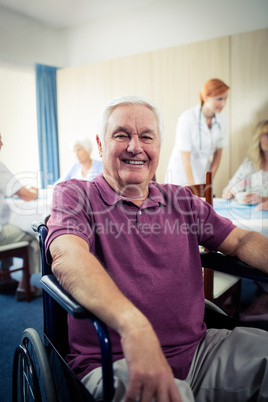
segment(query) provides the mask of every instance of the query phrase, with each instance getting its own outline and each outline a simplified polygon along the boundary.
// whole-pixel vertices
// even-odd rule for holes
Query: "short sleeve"
[[[244,191],[245,191],[246,188],[250,186],[250,178],[251,176],[254,172],[254,168],[252,162],[247,156],[237,170],[234,175],[229,182],[226,188],[231,189],[235,192]]]
[[[210,250],[217,250],[220,245],[236,226],[228,219],[217,214],[213,207],[198,197],[193,195],[192,198],[192,210],[195,211],[196,222],[198,226],[198,241],[200,245],[202,245]]]
[[[46,251],[47,251],[52,241],[59,236],[69,234],[78,236],[85,240],[88,243],[89,247],[92,240],[93,233],[92,226],[92,213],[89,198],[89,193],[87,194],[80,181],[75,179],[70,179],[65,182],[57,184],[53,193],[53,199],[51,207],[51,214],[48,223],[48,235],[46,241]]]
[[[5,196],[10,197],[12,196],[20,190],[24,186],[12,173],[1,161],[0,163],[0,187],[1,191]]]

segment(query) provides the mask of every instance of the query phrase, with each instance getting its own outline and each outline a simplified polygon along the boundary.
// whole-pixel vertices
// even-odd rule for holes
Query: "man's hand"
[[[148,327],[133,329],[125,336],[121,337],[122,346],[127,363],[129,372],[129,383],[125,399],[126,402],[132,402],[138,400],[144,402],[150,402],[154,400],[158,402],[183,402],[174,380],[173,374],[169,366],[161,349],[159,341],[151,326],[149,324]]]

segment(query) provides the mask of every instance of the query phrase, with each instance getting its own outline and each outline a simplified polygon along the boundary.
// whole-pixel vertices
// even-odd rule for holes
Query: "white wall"
[[[54,66],[65,66],[66,52],[64,44],[65,42],[62,38],[61,32],[38,23],[32,19],[19,15],[0,6],[0,61],[13,62],[26,65],[38,63]]]
[[[121,15],[109,17],[66,30],[64,33],[68,48],[67,65],[72,66],[82,65],[97,61],[106,60],[149,51],[194,42],[255,30],[268,27],[268,0],[263,0],[155,0],[145,7],[139,7],[131,13],[122,13]]]
[[[0,83],[1,87],[0,96],[0,130],[4,144],[2,149],[0,158],[8,167],[23,183],[38,186],[39,181],[39,162],[38,153],[37,130],[35,86],[35,72],[34,67],[28,66],[16,66],[0,62]]]
[[[88,64],[93,62],[117,58],[158,49],[164,48],[245,32],[256,30],[268,27],[268,0],[152,0],[149,6],[136,8],[130,13],[123,12],[119,15],[100,19],[69,29],[57,30],[22,16],[0,7],[0,62],[10,65],[11,69],[31,68],[37,63],[60,67],[69,67]],[[6,145],[1,154],[1,159],[8,163],[10,169],[14,172],[40,169],[36,161],[37,146],[37,133],[36,128],[34,76],[28,77],[26,72],[25,84],[29,81],[29,90],[22,95],[8,74],[0,75],[1,96],[0,101],[4,106],[0,114],[0,125]],[[5,103],[5,98],[12,94],[16,98],[21,99],[20,110],[14,110],[14,104]],[[27,124],[17,116],[23,116],[25,106],[33,115],[27,115]],[[27,130],[27,125],[32,127]]]
[[[255,30],[268,27],[268,0],[153,0],[146,6],[138,6],[130,13],[123,12],[118,15],[95,20],[69,29],[57,30],[0,7],[0,60],[13,60],[25,63],[38,63],[61,67],[68,67],[86,64],[96,61],[106,60],[163,48]]]

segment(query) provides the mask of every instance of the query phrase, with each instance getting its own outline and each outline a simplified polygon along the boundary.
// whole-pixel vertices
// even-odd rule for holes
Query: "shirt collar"
[[[194,109],[197,120],[200,120],[200,116],[203,122],[205,122],[205,117],[202,112],[201,108],[201,104],[199,104],[194,108],[196,109]],[[219,121],[218,120],[219,113],[215,113],[212,119],[212,124]]]
[[[130,202],[125,197],[115,192],[106,181],[103,176],[103,174],[100,174],[93,180],[100,193],[100,195],[106,204],[111,206],[121,201],[126,202]],[[149,195],[146,201],[143,203],[142,208],[161,205],[166,205],[166,201],[160,188],[155,182],[149,182]]]

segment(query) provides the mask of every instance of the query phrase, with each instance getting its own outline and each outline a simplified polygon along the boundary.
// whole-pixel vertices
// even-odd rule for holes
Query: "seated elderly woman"
[[[268,210],[268,120],[264,120],[259,122],[253,135],[251,144],[249,148],[248,155],[238,169],[231,180],[229,181],[228,185],[223,191],[222,197],[228,199],[242,195],[242,203],[246,203],[256,205],[256,210]],[[240,316],[241,319],[247,321],[260,321],[258,320],[268,321],[268,284],[259,282],[257,283],[261,292],[259,297]]]
[[[72,143],[71,146],[78,160],[64,175],[59,178],[56,184],[63,181],[73,178],[85,180],[91,180],[95,178],[98,174],[103,172],[102,162],[97,160],[91,159],[92,144],[89,138],[79,138]]]
[[[242,202],[250,204],[256,204],[256,210],[268,210],[268,120],[263,121],[259,122],[255,130],[247,156],[242,163],[224,190],[222,196],[224,199],[228,199],[236,197],[238,193],[244,193],[244,197],[242,197]]]

